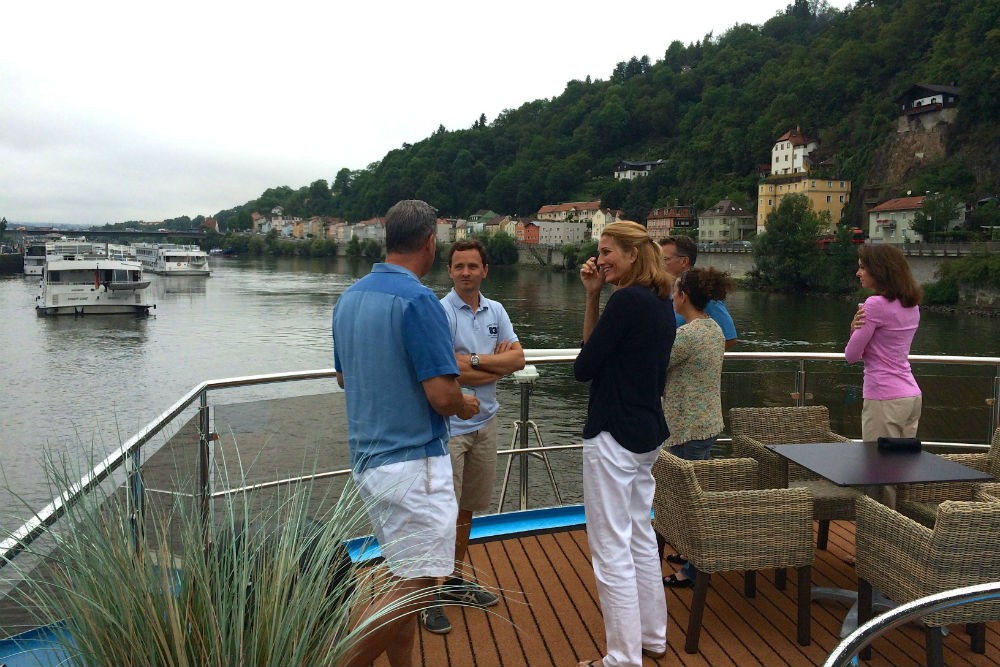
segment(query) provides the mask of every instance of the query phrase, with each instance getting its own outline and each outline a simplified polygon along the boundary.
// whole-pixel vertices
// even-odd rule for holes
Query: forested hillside
[[[757,165],[769,163],[771,146],[782,133],[797,126],[820,141],[820,157],[832,159],[836,176],[853,181],[855,194],[874,188],[890,197],[908,189],[952,193],[965,201],[998,192],[1000,176],[1000,0],[866,0],[842,12],[821,1],[799,0],[762,25],[737,25],[720,35],[692,36],[689,45],[674,41],[660,54],[639,55],[618,65],[606,80],[569,81],[561,94],[503,111],[496,119],[471,119],[468,130],[440,130],[415,144],[405,144],[364,168],[339,171],[331,183],[322,178],[297,190],[285,186],[267,190],[260,198],[216,215],[226,228],[248,225],[250,212],[280,205],[291,215],[338,215],[352,222],[380,214],[400,198],[424,198],[447,216],[464,216],[484,207],[503,214],[530,214],[544,203],[598,199],[641,222],[649,208],[678,201],[704,208],[726,196],[756,206]],[[959,116],[946,135],[947,156],[917,169],[888,170],[886,148],[895,132],[896,97],[914,83],[954,84],[960,88]],[[662,159],[667,163],[643,180],[615,182],[611,172],[617,161]],[[855,196],[847,213],[853,225],[861,223],[863,197]],[[903,173],[900,182],[886,182],[888,173]]]

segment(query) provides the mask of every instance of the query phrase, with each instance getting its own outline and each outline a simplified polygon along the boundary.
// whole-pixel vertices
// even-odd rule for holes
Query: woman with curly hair
[[[732,288],[732,282],[727,274],[716,269],[696,267],[683,271],[675,281],[672,293],[674,310],[685,319],[685,324],[679,327],[671,353],[662,407],[671,433],[660,456],[671,454],[687,460],[707,459],[711,457],[711,448],[724,427],[721,399],[721,375],[726,342],[723,332],[714,319],[704,311],[711,301],[722,301]],[[684,566],[680,571],[663,579],[664,586],[689,587],[694,585],[695,570],[681,555],[670,555],[667,561]]]
[[[649,519],[655,485],[651,469],[661,445],[669,434],[660,403],[676,326],[670,302],[671,278],[663,266],[659,246],[648,237],[646,229],[633,221],[609,224],[600,237],[597,259],[591,258],[581,267],[580,276],[586,292],[582,347],[573,367],[577,381],[590,381],[587,418],[583,433],[583,485],[588,539],[604,621],[607,646],[606,657],[578,663],[590,667],[641,667],[643,656],[660,657],[666,653],[667,613],[655,534]],[[600,294],[605,282],[615,287],[601,313]]]

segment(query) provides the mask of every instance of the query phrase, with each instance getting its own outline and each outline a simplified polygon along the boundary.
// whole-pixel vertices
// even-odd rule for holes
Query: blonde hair
[[[648,234],[646,228],[636,222],[624,221],[607,225],[600,236],[610,238],[624,252],[636,251],[636,259],[625,276],[619,283],[618,287],[627,287],[633,285],[640,285],[653,289],[661,299],[669,298],[674,278],[663,267],[660,247]]]

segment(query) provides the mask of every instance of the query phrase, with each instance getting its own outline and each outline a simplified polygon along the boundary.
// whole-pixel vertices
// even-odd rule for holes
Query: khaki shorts
[[[454,486],[459,509],[472,512],[489,510],[491,504],[496,475],[497,447],[497,419],[495,415],[478,430],[452,437],[449,442],[453,472]]]
[[[862,440],[867,441],[875,441],[880,437],[916,437],[917,429],[921,411],[922,397],[918,396],[884,400],[864,399],[862,414]]]
[[[401,578],[438,577],[451,575],[454,570],[454,563],[457,511],[453,487],[449,482],[451,470],[449,458],[442,455],[394,463],[367,469],[354,475],[360,497],[364,502],[386,563],[394,575]]]

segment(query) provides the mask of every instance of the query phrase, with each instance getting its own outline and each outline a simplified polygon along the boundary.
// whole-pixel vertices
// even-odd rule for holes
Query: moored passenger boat
[[[47,255],[39,287],[40,293],[36,298],[36,313],[40,316],[52,315],[129,314],[147,315],[150,308],[156,308],[149,301],[145,291],[150,282],[143,279],[141,264],[137,261],[108,257],[109,249],[99,244],[89,244],[89,248],[77,247],[73,253],[67,248],[62,252]]]
[[[163,275],[210,276],[210,269],[207,254],[196,245],[158,244],[139,243],[133,245],[138,260],[146,269],[152,273]]]
[[[25,245],[23,256],[23,274],[26,276],[41,276],[45,262],[47,244],[45,240],[28,241]]]

